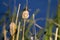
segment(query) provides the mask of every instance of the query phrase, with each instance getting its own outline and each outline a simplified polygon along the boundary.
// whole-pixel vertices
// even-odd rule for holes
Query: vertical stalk
[[[19,40],[19,36],[20,26],[20,21],[18,27],[17,37],[16,35],[16,40]]]
[[[58,7],[57,11],[58,9],[57,14],[57,19],[59,26],[60,24],[60,0],[58,0]],[[60,30],[58,30],[58,35],[60,35]],[[60,29],[60,26],[57,27]],[[60,38],[56,39],[59,40],[60,40]]]
[[[48,6],[46,18],[46,23],[45,25],[46,29],[46,33],[43,38],[45,40],[49,40],[50,32],[50,28],[52,27],[49,27],[50,25],[48,21],[47,20],[48,18],[49,20],[49,16],[50,8],[50,4],[51,0],[48,0]]]
[[[36,32],[35,21],[35,15],[33,13],[33,19],[34,23],[33,23],[34,25],[33,30],[34,36],[34,40],[36,40]]]
[[[13,35],[12,40],[14,40],[15,35]]]
[[[20,4],[19,4],[17,13],[16,20],[16,24],[17,26],[18,17],[20,8]]]
[[[6,40],[6,28],[5,30],[6,25],[4,23],[4,29],[3,27],[4,35],[4,40]]]
[[[50,35],[50,40],[52,40],[52,37]]]
[[[18,18],[20,8],[20,4],[19,4],[17,13],[16,20],[16,24],[17,26]],[[16,35],[16,40],[18,40],[19,35],[18,37],[19,34],[20,24],[19,22],[18,30],[17,37]]]
[[[55,40],[57,40],[58,32],[58,26],[56,29]]]
[[[26,19],[24,19],[24,23],[23,32],[22,40],[24,40],[24,36],[25,26]]]

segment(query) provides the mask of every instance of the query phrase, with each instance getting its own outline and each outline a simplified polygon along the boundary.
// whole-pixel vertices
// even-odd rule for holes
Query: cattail
[[[23,11],[22,18],[24,19],[24,23],[23,32],[22,40],[24,40],[24,36],[25,24],[27,18],[28,20],[29,14],[29,13],[27,9],[27,6],[25,11]]]
[[[22,17],[24,19],[28,19],[29,17],[29,11],[27,10],[27,6],[26,8],[23,12]]]
[[[24,24],[23,31],[22,40],[24,40],[24,36],[25,26],[26,21],[29,17],[28,5],[27,6],[28,3],[26,5],[26,7],[22,14],[22,18],[24,19]],[[29,1],[27,0],[25,1],[28,2]]]
[[[27,5],[26,8],[23,12],[22,17],[24,20],[24,24],[23,31],[22,40],[24,40],[24,35],[25,27],[25,23],[29,16],[29,13],[27,9]]]
[[[12,36],[16,31],[16,24],[13,22],[11,22],[10,27],[10,32]]]
[[[14,40],[15,35],[14,35],[16,32],[16,24],[13,22],[11,22],[10,27],[10,33],[12,37],[12,40]]]
[[[22,40],[24,40],[24,36],[25,24],[27,18],[28,20],[29,14],[29,13],[27,9],[27,7],[25,11],[23,11],[22,18],[24,19],[24,23],[23,32]]]

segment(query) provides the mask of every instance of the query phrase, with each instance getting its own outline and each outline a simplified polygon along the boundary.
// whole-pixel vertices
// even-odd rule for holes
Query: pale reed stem
[[[19,12],[20,8],[20,4],[19,4],[17,13],[16,20],[16,24],[17,24]]]
[[[24,40],[24,37],[25,25],[26,20],[24,18],[24,22],[23,33],[22,40]]]
[[[60,35],[57,35],[58,38],[60,38]],[[51,34],[55,36],[55,33],[53,33]]]
[[[13,40],[14,40],[14,35],[12,39]]]
[[[6,40],[6,28],[5,30],[6,25],[4,24],[3,30],[4,34],[4,40]]]
[[[4,30],[4,40],[6,40],[6,30]]]
[[[19,40],[19,36],[20,26],[20,21],[18,27],[17,37],[16,35],[16,40]]]
[[[50,35],[50,40],[52,40],[52,37]]]
[[[35,35],[34,38],[34,40],[36,40],[36,29],[35,24],[36,26],[35,19],[35,14],[33,14],[33,18],[34,24],[34,30],[33,30]]]
[[[58,26],[56,29],[55,40],[57,40],[58,32]]]

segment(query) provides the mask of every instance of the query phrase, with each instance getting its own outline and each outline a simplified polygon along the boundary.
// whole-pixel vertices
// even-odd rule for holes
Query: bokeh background
[[[36,23],[42,27],[45,28],[46,20],[47,16],[49,16],[49,19],[54,19],[55,18],[57,14],[58,4],[58,0],[28,0],[28,4],[29,12],[30,17],[29,18],[31,17],[33,13],[37,10],[39,10],[39,12],[35,15],[35,19],[41,18],[41,20],[38,20]],[[9,28],[9,24],[10,22],[8,17],[10,16],[6,16],[4,15],[9,15],[5,13],[11,12],[9,13],[11,18],[11,15],[13,15],[15,11],[17,14],[17,11],[19,3],[21,4],[21,9],[20,7],[21,12],[25,7],[26,3],[26,0],[0,0],[0,36],[2,33],[4,22],[4,16],[5,18],[5,20],[7,24],[8,24],[6,29],[8,30]],[[36,28],[37,32],[40,30],[37,26]],[[15,10],[16,7],[16,12]],[[32,30],[31,31],[32,33]]]

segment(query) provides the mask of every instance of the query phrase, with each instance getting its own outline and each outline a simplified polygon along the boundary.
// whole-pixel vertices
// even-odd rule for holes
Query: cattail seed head
[[[10,25],[10,29],[11,37],[16,31],[16,24],[13,22],[12,21]]]
[[[29,18],[29,14],[28,10],[24,10],[26,11],[23,11],[22,18],[24,19],[28,19]]]

